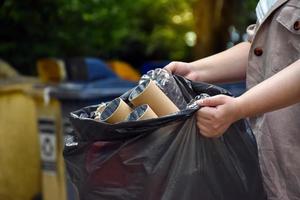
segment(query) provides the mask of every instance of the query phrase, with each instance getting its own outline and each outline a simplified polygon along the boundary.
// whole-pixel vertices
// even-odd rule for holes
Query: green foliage
[[[126,60],[138,66],[146,59],[184,59],[188,58],[190,49],[186,44],[184,38],[186,32],[193,30],[193,18],[190,14],[191,10],[188,0],[140,0],[136,1],[128,0],[32,0],[23,1],[11,0],[5,0],[1,8],[0,15],[0,23],[1,27],[0,38],[1,43],[0,48],[0,53],[1,57],[7,60],[24,72],[35,68],[35,63],[38,58],[47,57],[88,56],[97,56],[107,59],[117,58]],[[174,22],[174,16],[177,16],[177,21]]]
[[[35,68],[36,60],[42,57],[96,56],[105,59],[121,59],[129,62],[138,67],[145,61],[150,59],[173,60],[187,60],[191,58],[192,47],[187,46],[185,37],[188,32],[195,32],[194,18],[192,5],[199,0],[140,0],[136,1],[128,0],[28,0],[24,1],[12,0],[0,1],[0,24],[1,28],[0,35],[0,57],[15,65],[21,72],[32,73]],[[235,0],[240,3],[235,6],[230,5],[225,8],[231,10],[236,14],[236,27],[241,31],[245,30],[246,25],[255,20],[254,9],[258,0]],[[228,0],[224,0],[224,5],[227,5]],[[241,5],[242,9],[235,9]]]

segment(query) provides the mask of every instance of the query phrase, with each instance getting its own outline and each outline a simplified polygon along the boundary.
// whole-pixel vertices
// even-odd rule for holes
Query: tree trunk
[[[234,19],[238,17],[236,12],[238,7],[242,8],[239,0],[198,0],[194,2],[193,9],[195,20],[197,38],[197,42],[195,48],[195,58],[201,58],[221,51],[226,48],[226,44],[229,40],[229,32],[228,30],[229,26],[233,25],[235,21]]]

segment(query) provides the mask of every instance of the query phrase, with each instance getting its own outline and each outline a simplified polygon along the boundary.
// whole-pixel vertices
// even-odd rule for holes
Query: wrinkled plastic
[[[160,68],[156,68],[158,69],[148,71],[147,73],[142,76],[140,80],[140,84],[146,80],[152,79],[160,88],[171,100],[180,110],[185,109],[187,105],[187,103],[184,99],[182,95],[181,91],[172,75],[165,70]]]
[[[97,109],[95,110],[97,111],[92,112],[90,116],[90,118],[95,118],[93,119],[101,120],[101,115],[105,108],[110,102],[103,102],[99,104]]]
[[[195,98],[191,100],[187,106],[187,108],[192,108],[197,106],[197,101],[200,100],[210,97],[211,96],[205,93],[200,93],[202,94],[195,96],[197,97],[193,97]]]
[[[81,200],[139,200],[143,199],[152,200],[261,200],[266,198],[263,188],[257,153],[256,143],[250,128],[245,120],[240,120],[232,125],[222,137],[214,139],[205,138],[199,134],[194,113],[199,109],[197,105],[191,108],[185,109],[177,114],[150,120],[124,122],[116,124],[107,124],[92,119],[80,118],[83,112],[87,115],[95,110],[98,106],[92,106],[84,108],[71,114],[71,121],[76,133],[65,142],[64,156],[70,179],[75,185]],[[191,102],[197,95],[205,93],[211,96],[219,94],[230,95],[227,91],[215,86],[202,83],[194,83],[181,77],[175,78],[186,102]],[[125,100],[128,93],[122,96]]]

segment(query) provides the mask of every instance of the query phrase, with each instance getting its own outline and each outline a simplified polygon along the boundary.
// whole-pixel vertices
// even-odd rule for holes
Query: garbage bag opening
[[[92,119],[79,117],[83,112],[87,115],[96,110],[98,106],[90,106],[72,113],[70,119],[76,133],[71,141],[72,145],[65,144],[64,155],[69,175],[79,194],[80,199],[88,200],[109,199],[121,200],[126,199],[133,200],[137,199],[160,200],[194,200],[198,199],[209,200],[262,200],[266,198],[262,183],[255,139],[246,120],[240,120],[231,125],[222,137],[211,139],[201,136],[197,127],[194,114],[198,108],[194,107],[184,109],[173,115],[142,121],[129,121],[116,124],[108,124]],[[220,94],[231,95],[228,91],[216,86],[204,83],[197,83],[178,76],[174,76],[185,100],[189,102],[202,93],[212,96]],[[128,93],[121,98],[128,99]]]

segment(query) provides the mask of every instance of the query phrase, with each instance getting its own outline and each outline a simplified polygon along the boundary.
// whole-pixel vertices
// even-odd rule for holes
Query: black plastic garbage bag
[[[194,115],[197,108],[186,109],[175,115],[142,121],[124,122],[112,125],[79,116],[89,116],[91,112],[95,110],[98,106],[90,106],[82,109],[71,114],[71,122],[75,130],[74,136],[69,136],[65,144],[64,155],[69,176],[75,187],[81,200],[161,200],[257,200],[266,199],[263,188],[255,140],[245,120],[241,120],[233,124],[222,137],[215,139],[209,139],[199,135]],[[180,77],[175,76],[176,80],[187,102],[193,99],[197,94],[206,93],[210,95],[224,94],[229,95],[227,91],[215,86],[202,83],[195,83]],[[122,96],[126,101],[126,94]]]

